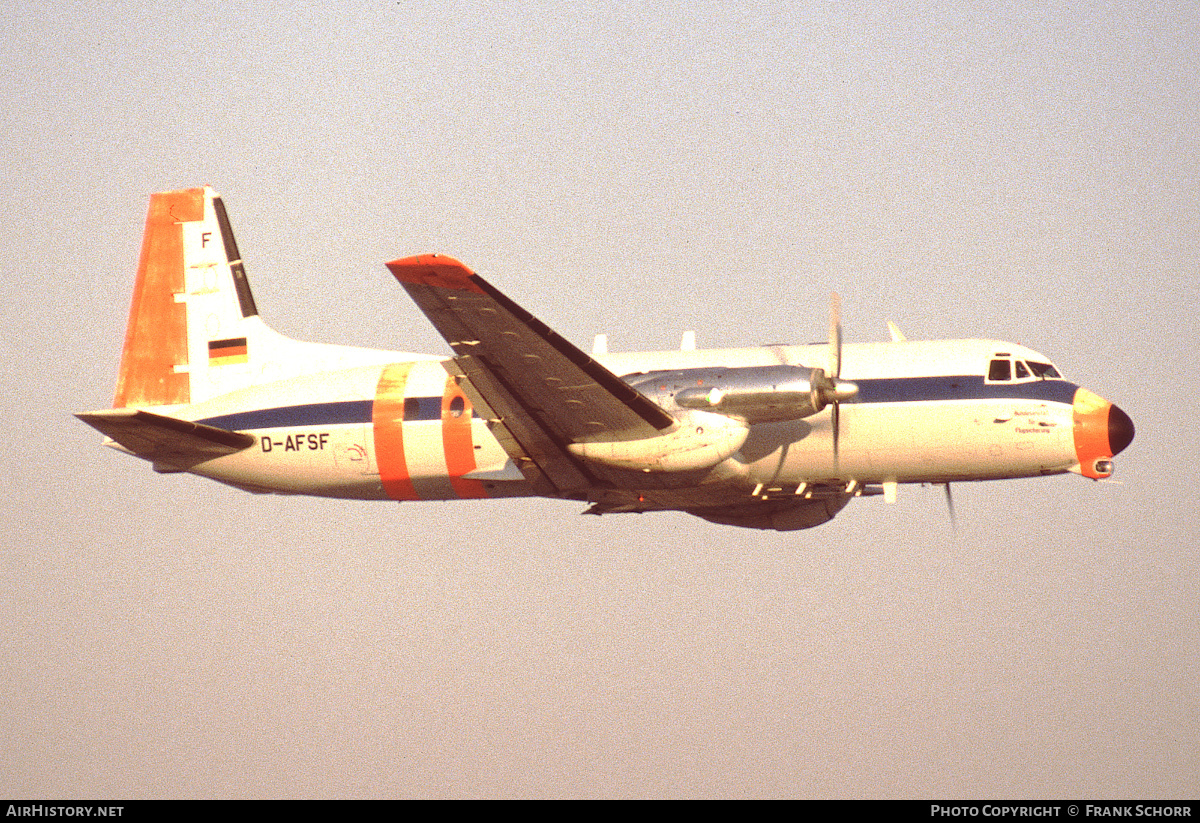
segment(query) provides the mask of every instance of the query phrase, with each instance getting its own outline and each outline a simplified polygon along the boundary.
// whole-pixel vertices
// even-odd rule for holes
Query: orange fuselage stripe
[[[443,393],[441,413],[444,454],[450,481],[459,498],[485,498],[489,496],[482,482],[462,477],[477,467],[472,436],[472,406],[454,378],[449,377]],[[454,403],[461,397],[461,404]]]
[[[419,500],[410,476],[405,457],[403,431],[405,386],[413,363],[399,363],[386,366],[382,371],[377,384],[372,415],[372,424],[377,463],[382,484],[389,497],[395,500]]]

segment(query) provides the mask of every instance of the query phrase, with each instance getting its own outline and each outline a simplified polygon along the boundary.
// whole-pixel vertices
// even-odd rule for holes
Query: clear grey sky
[[[388,2],[282,4],[167,2],[9,3],[0,13],[4,240],[1,366],[9,442],[4,479],[0,795],[40,797],[664,796],[1196,797],[1200,792],[1200,563],[1195,483],[1200,225],[1200,13],[1193,2],[742,3]],[[459,257],[578,345],[607,332],[612,350],[674,347],[687,328],[706,346],[823,339],[829,291],[840,291],[848,340],[883,340],[891,318],[912,338],[987,337],[1015,340],[1048,354],[1068,376],[1121,405],[1139,429],[1111,484],[1069,477],[957,486],[958,531],[949,528],[940,489],[904,488],[897,504],[857,500],[825,527],[787,535],[734,530],[677,514],[579,517],[580,504],[538,500],[391,505],[253,496],[187,476],[156,477],[143,462],[101,448],[96,433],[69,415],[110,403],[149,193],[209,182],[224,194],[264,319],[301,339],[449,353],[381,264],[397,256],[436,251]]]

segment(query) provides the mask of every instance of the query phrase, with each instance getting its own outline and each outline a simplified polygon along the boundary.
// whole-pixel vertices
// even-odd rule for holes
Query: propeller
[[[828,370],[814,369],[812,383],[822,408],[826,405],[832,405],[831,416],[832,439],[835,468],[839,461],[840,419],[840,403],[857,395],[858,387],[854,383],[840,380],[842,353],[842,330],[840,316],[840,296],[836,293],[832,293],[830,303]]]

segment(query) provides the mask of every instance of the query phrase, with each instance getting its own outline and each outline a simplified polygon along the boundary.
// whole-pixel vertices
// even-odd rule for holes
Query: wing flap
[[[78,418],[92,426],[128,452],[152,462],[157,471],[182,471],[209,460],[243,450],[257,441],[253,435],[228,430],[131,408],[120,408],[75,414]]]
[[[460,385],[471,398],[474,409],[487,416],[490,430],[528,481],[542,494],[551,496],[585,492],[594,481],[580,464],[538,422],[504,384],[472,357],[462,357],[450,362],[456,372],[466,378]]]

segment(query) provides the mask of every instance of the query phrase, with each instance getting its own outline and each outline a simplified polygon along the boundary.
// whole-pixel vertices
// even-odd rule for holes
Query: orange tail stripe
[[[114,408],[179,404],[190,402],[189,375],[175,370],[175,366],[188,365],[186,310],[184,304],[175,302],[175,294],[185,291],[183,255],[182,223],[202,220],[204,216],[204,190],[199,188],[156,194],[151,197],[124,345],[118,382],[113,403]]]

